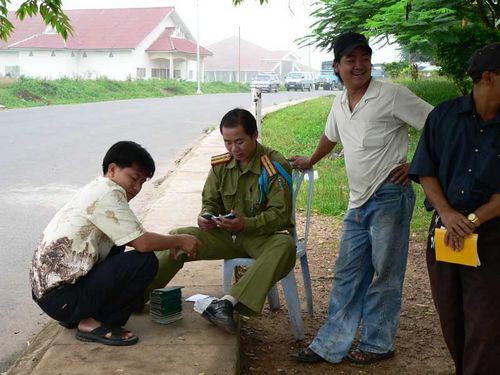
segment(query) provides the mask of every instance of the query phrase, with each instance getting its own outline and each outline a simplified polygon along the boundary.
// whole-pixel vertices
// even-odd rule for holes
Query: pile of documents
[[[168,324],[178,320],[182,319],[182,298],[181,287],[168,287],[164,288],[156,289],[151,292],[150,299],[150,316],[153,321],[163,324]]]

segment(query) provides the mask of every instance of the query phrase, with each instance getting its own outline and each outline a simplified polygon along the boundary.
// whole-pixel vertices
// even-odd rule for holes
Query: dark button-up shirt
[[[436,107],[429,115],[410,168],[409,177],[419,183],[419,176],[437,177],[441,185],[446,198],[452,207],[459,210],[472,211],[487,202],[494,193],[500,193],[500,114],[488,121],[484,121],[476,114],[472,94],[445,102]],[[431,204],[426,199],[425,204],[427,210],[433,210]]]

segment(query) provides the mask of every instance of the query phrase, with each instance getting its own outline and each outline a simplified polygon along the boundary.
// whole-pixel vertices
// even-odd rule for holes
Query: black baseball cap
[[[483,72],[488,71],[495,71],[500,68],[500,43],[495,43],[483,47],[475,51],[472,56],[470,60],[469,67],[467,72],[474,82],[480,80]]]
[[[335,59],[338,60],[343,56],[351,52],[356,48],[360,46],[365,47],[372,55],[372,49],[371,49],[365,36],[361,34],[353,32],[346,32],[348,33],[341,34],[336,40],[334,44],[334,51]]]

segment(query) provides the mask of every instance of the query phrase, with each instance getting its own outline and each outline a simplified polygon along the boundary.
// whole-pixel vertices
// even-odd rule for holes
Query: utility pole
[[[240,83],[241,64],[241,41],[240,26],[238,26],[238,65],[237,78],[237,82]]]
[[[202,94],[201,87],[200,76],[201,72],[200,65],[200,48],[199,43],[200,37],[199,32],[200,28],[199,23],[199,0],[196,0],[196,12],[197,32],[197,90],[196,94]]]

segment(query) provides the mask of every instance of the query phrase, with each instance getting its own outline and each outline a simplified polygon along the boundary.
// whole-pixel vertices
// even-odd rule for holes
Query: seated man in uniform
[[[151,252],[158,250],[179,248],[189,255],[194,254],[199,245],[199,240],[189,235],[163,235],[145,231],[128,204],[140,191],[144,182],[153,176],[155,169],[154,161],[148,152],[135,142],[123,141],[113,145],[105,155],[102,166],[104,176],[97,178],[84,187],[64,206],[59,210],[44,231],[39,244],[34,253],[30,275],[33,299],[45,313],[67,328],[77,328],[76,339],[120,346],[136,344],[138,337],[123,328],[133,310],[143,304],[143,292],[157,272],[157,259]],[[125,245],[131,246],[136,250],[124,252]]]
[[[233,318],[233,307],[248,314],[257,314],[261,312],[267,293],[274,284],[287,275],[294,266],[296,257],[295,243],[291,233],[294,225],[292,215],[291,166],[281,154],[257,142],[258,132],[255,119],[250,112],[237,108],[228,112],[221,120],[220,129],[228,153],[212,157],[212,167],[207,178],[202,195],[202,208],[198,221],[198,227],[179,228],[170,233],[175,234],[192,234],[201,241],[201,246],[195,257],[189,259],[183,254],[174,259],[166,254],[158,253],[159,263],[159,271],[149,290],[165,286],[183,266],[184,261],[226,259],[245,257],[255,258],[256,262],[232,288],[229,294],[213,301],[205,310],[201,316],[228,332],[234,333],[236,328]],[[233,214],[231,218],[224,218],[229,214]]]

